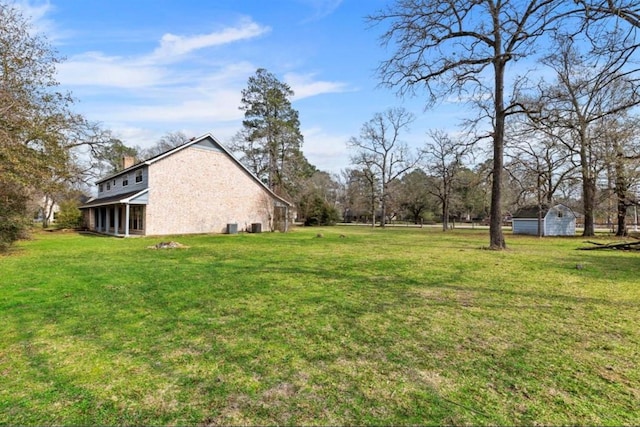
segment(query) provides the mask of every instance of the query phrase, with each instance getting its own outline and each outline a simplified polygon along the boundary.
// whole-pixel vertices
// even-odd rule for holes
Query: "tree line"
[[[469,104],[471,113],[455,133],[434,129],[426,134],[424,146],[412,149],[401,138],[416,117],[402,108],[391,108],[374,115],[349,142],[352,167],[333,176],[314,167],[305,157],[298,113],[291,105],[293,90],[266,69],[258,69],[242,92],[240,109],[245,113],[241,128],[229,146],[246,166],[274,192],[296,203],[298,217],[310,225],[363,218],[383,226],[391,219],[403,217],[418,221],[438,217],[447,231],[450,219],[482,218],[489,222],[489,248],[506,248],[502,227],[505,214],[526,203],[541,206],[560,201],[577,208],[584,215],[584,235],[593,235],[596,218],[605,210],[609,222],[617,222],[617,234],[624,234],[630,208],[638,205],[639,152],[635,108],[640,102],[637,56],[640,2],[629,0],[527,0],[440,1],[396,0],[367,19],[373,29],[381,29],[381,42],[391,52],[378,68],[381,85],[396,90],[399,96],[421,96],[427,108],[437,108],[438,102],[449,95]],[[29,22],[12,5],[0,4],[0,249],[21,236],[29,225],[34,200],[76,197],[94,177],[117,171],[123,156],[147,158],[188,141],[180,132],[168,133],[151,150],[128,146],[109,131],[73,112],[73,96],[58,90],[54,69],[61,60],[43,37],[29,32]]]

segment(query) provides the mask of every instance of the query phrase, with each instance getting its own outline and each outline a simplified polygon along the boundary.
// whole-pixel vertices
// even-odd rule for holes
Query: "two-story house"
[[[125,164],[123,170],[97,181],[97,196],[81,206],[84,216],[85,227],[92,231],[119,236],[209,233],[226,233],[235,225],[239,230],[263,229],[286,231],[288,214],[291,204],[274,193],[244,166],[210,134],[205,134],[157,156],[136,164]]]

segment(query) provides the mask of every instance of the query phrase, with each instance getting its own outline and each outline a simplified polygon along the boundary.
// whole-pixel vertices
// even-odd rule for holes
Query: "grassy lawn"
[[[574,425],[640,425],[640,254],[611,251],[579,251],[583,238],[538,238],[507,235],[508,251],[496,252],[481,249],[488,244],[487,230],[455,230],[447,234],[435,229],[337,227],[278,233],[119,239],[64,233],[40,233],[0,258],[0,424],[23,425],[293,424],[316,425],[373,424]],[[189,248],[153,250],[146,247],[164,240],[176,240]]]

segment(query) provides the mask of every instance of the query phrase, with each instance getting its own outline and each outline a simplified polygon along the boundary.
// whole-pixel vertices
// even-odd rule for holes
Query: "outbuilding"
[[[512,217],[512,226],[513,234],[520,234],[550,236],[574,236],[576,231],[576,214],[567,206],[561,204],[557,204],[551,207],[544,205],[525,206],[517,210]],[[538,234],[538,227],[542,231]]]

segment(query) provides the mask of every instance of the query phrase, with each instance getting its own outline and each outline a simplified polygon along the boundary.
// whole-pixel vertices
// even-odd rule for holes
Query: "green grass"
[[[168,238],[117,239],[67,233],[40,233],[0,258],[0,424],[23,425],[183,425],[187,424],[388,425],[412,424],[499,425],[635,425],[640,424],[640,254],[614,251],[576,251],[583,239],[507,236],[508,251],[483,251],[489,240],[485,230],[457,230],[446,234],[436,229],[336,227],[279,233],[170,237],[190,248],[153,250],[146,247]]]

